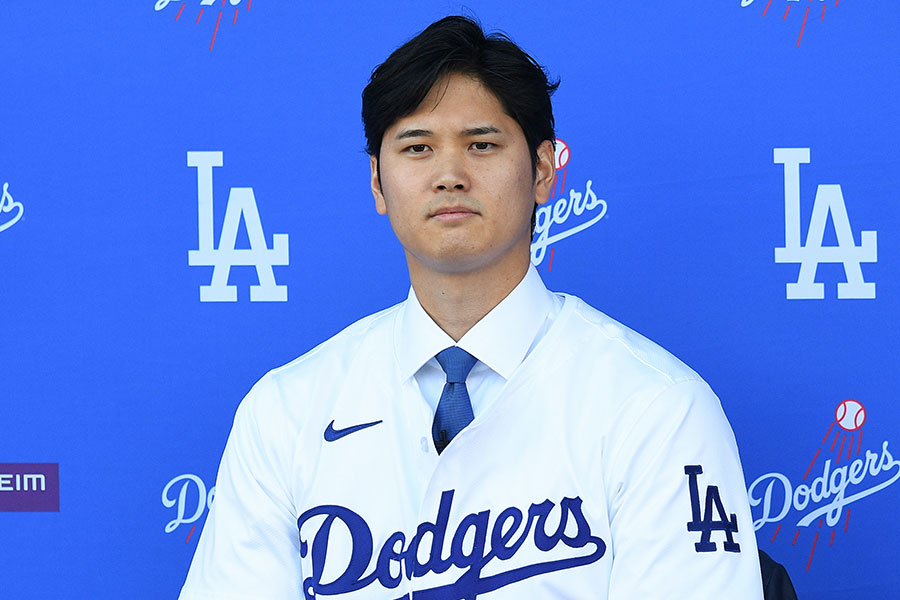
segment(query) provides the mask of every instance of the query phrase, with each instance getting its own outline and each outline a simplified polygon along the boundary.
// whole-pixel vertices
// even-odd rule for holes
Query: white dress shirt
[[[399,324],[398,339],[406,342],[397,349],[402,377],[413,377],[425,401],[434,413],[446,382],[446,375],[435,358],[436,353],[450,346],[458,346],[479,359],[467,377],[466,383],[475,417],[483,413],[496,397],[517,366],[528,356],[550,328],[562,305],[562,299],[547,289],[533,265],[529,265],[527,272],[519,284],[503,300],[478,322],[457,342],[441,329],[425,311],[411,287],[403,316]]]

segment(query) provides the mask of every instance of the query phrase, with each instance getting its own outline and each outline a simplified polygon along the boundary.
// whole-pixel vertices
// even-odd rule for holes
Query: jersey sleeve
[[[732,430],[713,391],[701,379],[676,382],[644,404],[611,449],[607,484],[613,559],[608,600],[648,599],[735,600],[761,600],[763,596],[756,543],[742,470]]]
[[[293,447],[291,438],[279,409],[281,405],[279,391],[268,374],[257,383],[240,404],[223,455],[217,476],[215,496],[179,600],[235,599],[252,600],[296,599],[302,597],[299,546],[290,482]]]

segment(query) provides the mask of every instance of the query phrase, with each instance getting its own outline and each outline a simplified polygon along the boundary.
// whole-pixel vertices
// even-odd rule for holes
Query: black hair
[[[375,68],[362,95],[362,115],[367,141],[366,152],[379,158],[384,134],[397,120],[415,112],[437,81],[450,74],[462,74],[475,78],[496,96],[506,113],[516,121],[523,131],[531,156],[533,168],[537,162],[537,148],[545,140],[555,141],[554,120],[550,96],[559,85],[559,81],[551,82],[544,68],[505,35],[497,32],[486,35],[480,25],[472,19],[464,16],[448,16],[434,23],[393,52],[384,62]]]

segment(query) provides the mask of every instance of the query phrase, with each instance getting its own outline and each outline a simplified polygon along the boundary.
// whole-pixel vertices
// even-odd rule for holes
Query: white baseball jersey
[[[533,273],[458,343],[488,365],[482,381],[469,382],[476,417],[438,456],[430,437],[436,399],[424,398],[429,357],[443,348],[441,335],[415,326],[424,313],[415,298],[360,321],[290,364],[269,373],[257,383],[239,407],[218,474],[216,495],[181,596],[182,600],[333,598],[430,600],[611,599],[762,599],[759,563],[744,481],[734,438],[717,398],[699,376],[664,350],[571,295],[553,296]],[[537,307],[538,316],[516,328],[497,331],[512,307]]]

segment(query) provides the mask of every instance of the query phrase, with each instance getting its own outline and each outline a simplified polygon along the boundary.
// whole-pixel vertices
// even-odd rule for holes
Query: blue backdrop
[[[548,244],[535,247],[535,261],[549,288],[575,294],[670,349],[707,379],[721,398],[739,441],[760,547],[787,566],[801,598],[900,599],[899,491],[900,423],[897,364],[900,155],[898,6],[888,0],[723,0],[712,3],[559,2],[293,3],[256,0],[45,2],[7,0],[0,5],[0,370],[0,578],[3,598],[176,598],[203,524],[220,455],[239,399],[264,372],[298,356],[353,321],[404,298],[409,284],[401,249],[371,199],[360,117],[360,93],[373,67],[410,36],[443,15],[467,10],[489,29],[502,29],[563,80],[555,101],[561,163],[554,199],[596,196],[580,215],[566,206],[541,214]],[[233,266],[227,278],[236,288],[236,302],[201,302],[215,268],[189,265],[189,251],[204,250],[200,232],[211,227],[215,247],[229,249],[225,213],[242,217],[232,260],[264,266]],[[212,169],[212,221],[203,217],[202,170],[188,165],[188,152],[221,152],[223,166]],[[251,301],[250,287],[266,274],[267,260],[286,301]],[[278,235],[287,236],[285,254],[278,258]],[[58,488],[51,468],[32,463],[58,464]],[[261,227],[268,250],[253,240]]]

